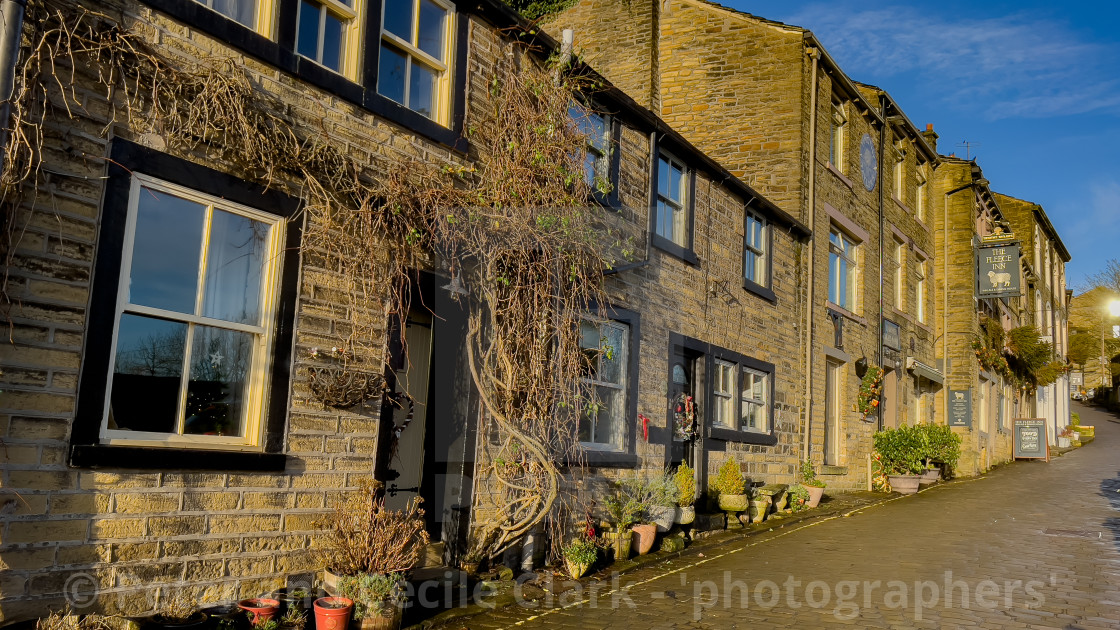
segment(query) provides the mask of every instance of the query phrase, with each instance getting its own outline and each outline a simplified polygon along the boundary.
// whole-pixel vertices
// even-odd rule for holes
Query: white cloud
[[[1104,44],[1087,41],[1069,25],[1038,13],[1022,12],[997,18],[981,18],[937,15],[909,6],[863,9],[853,3],[823,3],[806,6],[795,15],[784,16],[784,21],[811,29],[852,78],[884,83],[889,79],[904,76],[920,84],[927,76],[930,96],[956,108],[991,119],[1044,117],[1093,112],[1120,112],[1120,81],[1115,79],[1114,61],[1120,51]]]

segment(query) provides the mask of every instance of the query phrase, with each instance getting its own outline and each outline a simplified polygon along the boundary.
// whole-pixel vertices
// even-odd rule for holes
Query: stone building
[[[1069,302],[1069,318],[1068,322],[1070,337],[1077,335],[1086,335],[1093,349],[1084,364],[1073,363],[1071,374],[1079,376],[1081,390],[1086,393],[1101,387],[1112,388],[1118,383],[1117,376],[1120,366],[1120,355],[1113,350],[1120,348],[1120,321],[1111,317],[1109,305],[1112,301],[1120,299],[1120,296],[1105,287],[1096,287],[1071,298]],[[1071,383],[1071,390],[1077,389]]]
[[[936,275],[931,220],[928,216],[931,177],[939,158],[886,91],[853,82],[829,55],[813,33],[699,0],[646,1],[582,0],[545,25],[549,30],[574,29],[576,50],[592,63],[600,60],[604,74],[781,207],[811,227],[814,235],[801,262],[806,283],[807,317],[799,323],[805,433],[801,456],[814,460],[830,487],[848,490],[866,488],[872,434],[881,426],[932,419],[930,394],[941,386],[933,347],[936,305],[931,296]],[[854,409],[864,363],[887,367],[883,409],[867,418]]]
[[[1013,232],[1021,242],[1025,274],[1024,290],[1021,305],[1024,323],[1029,322],[1037,329],[1044,340],[1053,345],[1054,359],[1067,364],[1069,319],[1069,299],[1066,287],[1065,264],[1072,258],[1042,207],[1038,204],[997,193],[996,198]],[[1069,376],[1066,372],[1054,383],[1037,389],[1034,398],[1034,408],[1030,412],[1031,417],[1047,418],[1051,443],[1055,445],[1057,433],[1069,424],[1070,412],[1069,406],[1070,392]]]
[[[0,512],[0,621],[28,619],[63,604],[66,595],[97,593],[97,610],[136,613],[157,607],[184,587],[203,602],[256,596],[323,568],[313,551],[321,520],[338,501],[371,475],[388,483],[391,507],[417,494],[425,499],[438,562],[454,562],[489,490],[475,450],[479,413],[462,358],[465,317],[453,299],[457,278],[437,266],[417,271],[415,291],[436,315],[418,309],[386,323],[372,349],[389,355],[392,378],[420,401],[415,422],[401,432],[393,459],[391,435],[409,421],[381,399],[340,409],[324,405],[310,377],[351,329],[353,315],[328,252],[303,241],[315,227],[301,210],[301,181],[244,169],[220,143],[185,150],[156,131],[139,132],[121,119],[120,94],[107,96],[95,62],[74,69],[72,96],[81,106],[49,111],[44,128],[44,174],[15,218],[26,230],[10,251],[11,341],[0,354],[3,508]],[[584,466],[570,466],[564,479],[571,494],[620,476],[642,476],[687,459],[703,474],[735,455],[753,481],[792,481],[804,435],[800,322],[805,320],[802,261],[810,232],[796,203],[786,210],[755,190],[625,93],[609,86],[593,94],[582,117],[595,130],[588,147],[590,175],[612,181],[596,211],[643,246],[634,263],[617,267],[607,280],[610,302],[588,318],[589,335],[612,340],[611,375],[591,384],[611,391],[611,408],[580,429]],[[529,54],[513,42],[531,28],[498,2],[427,2],[403,24],[374,1],[358,13],[329,2],[298,20],[317,19],[318,35],[295,29],[299,3],[285,0],[222,13],[194,0],[114,0],[74,6],[103,11],[101,30],[135,32],[167,61],[244,74],[249,91],[275,105],[276,115],[296,128],[320,131],[353,159],[376,166],[406,157],[456,170],[471,167],[463,116],[488,103],[487,83],[502,59]],[[702,419],[696,441],[673,440],[674,403],[682,394],[694,397]],[[408,356],[389,346],[394,326],[407,328]],[[202,387],[225,378],[244,400]],[[404,89],[407,75],[431,80],[431,89]],[[825,294],[823,246],[817,248],[819,297]],[[860,307],[874,300],[869,281],[859,282]],[[534,41],[544,56],[558,45],[543,35]],[[875,338],[854,312],[858,339]],[[875,228],[845,227],[870,239]],[[183,367],[187,351],[202,358]]]

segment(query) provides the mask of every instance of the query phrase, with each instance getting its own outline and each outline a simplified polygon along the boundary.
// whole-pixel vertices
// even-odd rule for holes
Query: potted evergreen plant
[[[694,522],[696,514],[695,510],[696,488],[695,471],[686,463],[682,463],[674,476],[674,482],[677,488],[678,502],[679,507],[676,520],[678,524],[688,525]]]
[[[808,498],[804,505],[807,508],[813,508],[817,507],[823,495],[823,491],[826,486],[825,482],[819,479],[816,474],[811,460],[806,460],[801,463],[799,470],[799,481],[800,487],[803,487]]]
[[[598,548],[594,541],[584,536],[580,536],[567,545],[563,551],[566,569],[573,579],[578,579],[586,573],[598,558]]]
[[[678,506],[679,494],[675,478],[668,469],[664,469],[661,473],[654,475],[647,480],[643,494],[647,496],[647,511],[650,520],[656,527],[657,532],[662,533],[668,532],[672,527],[676,519],[676,514]]]
[[[605,498],[604,502],[609,520],[614,531],[610,532],[610,544],[614,551],[614,560],[618,561],[628,559],[630,554],[633,535],[631,527],[644,512],[645,508],[638,499],[630,492],[625,484],[618,484],[612,493]]]
[[[719,494],[719,507],[733,517],[734,514],[748,510],[749,504],[749,498],[745,491],[746,481],[742,474],[740,466],[737,460],[732,455],[724,463],[719,470],[715,483],[715,487]]]
[[[893,489],[902,494],[912,494],[917,492],[922,474],[926,470],[923,461],[924,451],[924,439],[920,432],[913,427],[903,425],[897,428],[888,428],[875,434],[873,439],[875,451],[879,454],[883,468]]]

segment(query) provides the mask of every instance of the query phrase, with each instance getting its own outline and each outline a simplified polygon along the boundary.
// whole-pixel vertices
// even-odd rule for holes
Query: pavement
[[[580,630],[615,628],[649,630],[681,628],[897,628],[1120,629],[1120,417],[1073,402],[1083,424],[1096,426],[1096,441],[1048,462],[1029,460],[1005,465],[977,478],[935,486],[913,496],[889,499],[713,544],[698,545],[670,559],[644,565],[622,574],[603,574],[563,592],[444,622],[442,629],[558,628]]]

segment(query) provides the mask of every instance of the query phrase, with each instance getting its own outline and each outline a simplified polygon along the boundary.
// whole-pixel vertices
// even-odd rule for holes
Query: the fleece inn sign
[[[1020,295],[1020,284],[1019,243],[993,244],[985,243],[978,249],[977,280],[977,297],[982,298],[995,298]]]

